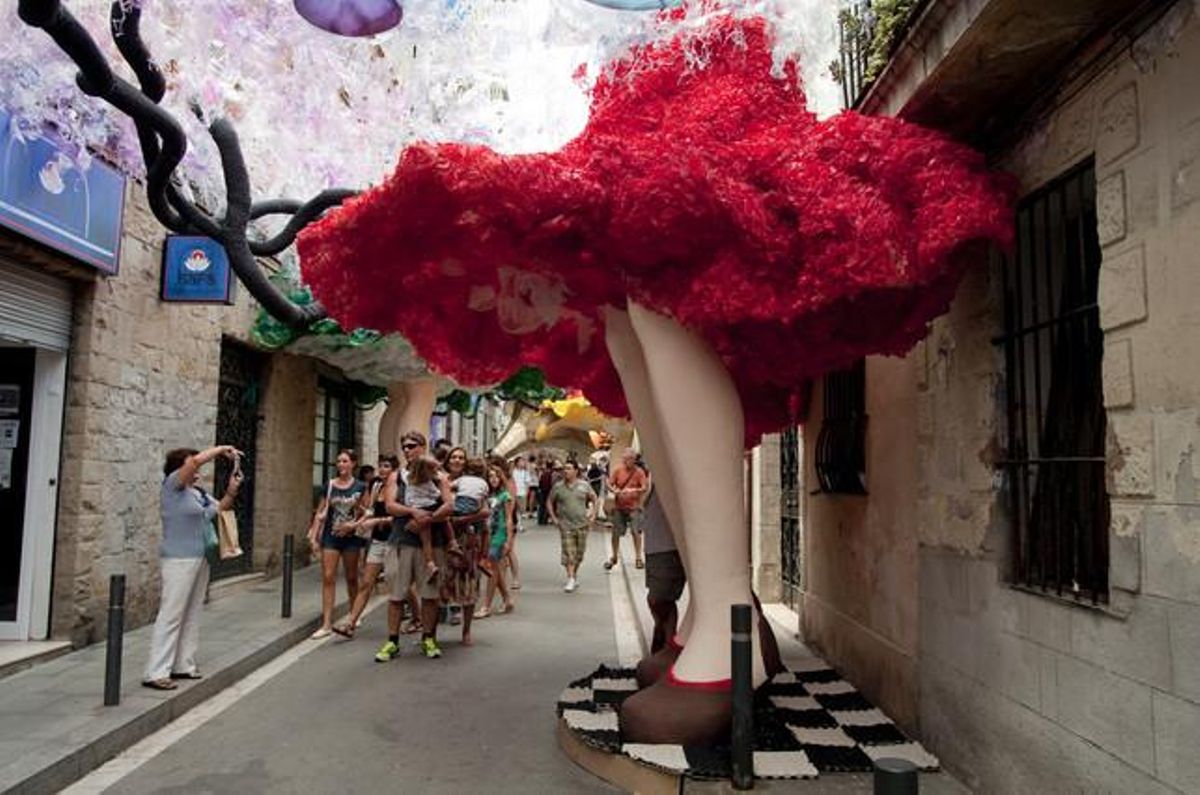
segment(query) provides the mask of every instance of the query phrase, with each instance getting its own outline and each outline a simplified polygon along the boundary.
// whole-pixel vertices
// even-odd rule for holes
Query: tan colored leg
[[[650,465],[655,488],[657,492],[690,583],[691,574],[686,547],[688,542],[683,532],[683,513],[680,507],[673,473],[668,464],[661,429],[656,421],[654,404],[650,392],[650,382],[642,347],[627,312],[609,307],[606,311],[606,344],[622,382],[626,398],[637,427],[642,450]],[[685,644],[691,629],[693,611],[690,604],[679,624],[678,635]]]
[[[744,420],[740,398],[725,366],[705,341],[669,318],[631,303],[628,314],[645,358],[652,414],[648,423],[634,411],[638,429],[658,427],[662,449],[645,449],[651,466],[670,473],[670,486],[664,508],[674,504],[682,519],[673,525],[686,543],[679,548],[686,557],[694,616],[685,647],[674,667],[677,675],[685,681],[713,681],[730,677],[730,606],[735,603],[751,604],[749,537],[744,523],[742,454],[744,445]],[[756,684],[767,679],[760,653],[754,655]],[[697,433],[703,434],[703,443],[697,444]]]

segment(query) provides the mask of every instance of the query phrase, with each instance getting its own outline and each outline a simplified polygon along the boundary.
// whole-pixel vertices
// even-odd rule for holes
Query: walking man
[[[644,568],[642,545],[643,540],[639,517],[649,483],[647,473],[637,465],[637,454],[631,447],[622,451],[621,462],[609,476],[608,485],[615,498],[615,509],[610,519],[612,523],[611,544],[611,556],[604,566],[606,570],[611,570],[620,560],[620,540],[627,530],[632,534],[637,568]]]
[[[578,569],[583,559],[586,548],[587,536],[591,524],[594,520],[596,503],[595,494],[589,485],[579,477],[579,465],[573,460],[568,460],[563,466],[563,479],[553,485],[546,502],[550,521],[559,528],[561,541],[561,560],[568,576],[563,590],[569,593],[576,590]]]

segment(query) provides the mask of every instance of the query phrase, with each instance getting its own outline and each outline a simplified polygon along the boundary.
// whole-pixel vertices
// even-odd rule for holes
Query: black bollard
[[[732,783],[735,790],[750,790],[754,787],[753,749],[754,740],[753,719],[752,642],[751,630],[753,613],[750,605],[744,604],[731,605],[732,644],[732,712],[731,755]]]
[[[118,705],[120,700],[122,659],[123,651],[123,626],[125,591],[125,575],[118,574],[110,576],[110,596],[108,614],[108,619],[104,692],[104,706]]]
[[[917,795],[919,789],[918,770],[916,766],[908,760],[896,758],[880,758],[874,762],[874,795]]]
[[[294,566],[294,534],[287,534],[283,539],[282,601],[281,614],[282,618],[290,618],[292,613],[293,576]]]

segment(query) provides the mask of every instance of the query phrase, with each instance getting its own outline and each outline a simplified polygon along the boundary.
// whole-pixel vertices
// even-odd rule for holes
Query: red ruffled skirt
[[[924,335],[929,321],[946,310],[964,267],[985,265],[988,243],[1009,244],[1012,212],[1008,180],[988,170],[982,156],[938,133],[899,120],[844,113],[820,123],[809,113],[792,64],[773,77],[768,24],[763,19],[721,16],[704,28],[637,50],[608,69],[594,88],[589,123],[580,136],[554,154],[505,156],[481,146],[418,144],[405,149],[392,176],[307,229],[298,241],[304,278],[341,325],[402,333],[434,369],[465,385],[495,384],[525,364],[542,368],[551,384],[580,389],[604,412],[625,413],[623,390],[604,346],[603,307],[633,301],[667,315],[703,336],[727,365],[743,399],[748,443],[797,419],[807,381],[869,354],[903,354]],[[689,54],[707,52],[707,62],[698,66]]]

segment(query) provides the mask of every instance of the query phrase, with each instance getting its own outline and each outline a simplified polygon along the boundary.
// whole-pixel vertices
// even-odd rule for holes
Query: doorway
[[[19,345],[0,345],[0,640],[42,639],[47,638],[57,494],[57,483],[67,360],[66,353]]]
[[[804,584],[803,579],[803,465],[802,440],[799,428],[793,427],[782,431],[780,438],[781,530],[780,534],[781,554],[781,577],[783,588],[783,601],[794,610],[800,611]]]
[[[219,579],[247,573],[253,570],[255,480],[257,451],[258,412],[262,389],[263,355],[250,348],[224,339],[221,344],[216,444],[232,444],[243,452],[242,470],[246,476],[234,509],[237,517],[239,542],[244,555],[218,562],[213,568],[212,579]],[[222,457],[216,461],[214,492],[220,498],[231,472],[231,463]]]
[[[25,510],[29,448],[36,352],[33,348],[0,348],[0,622],[17,622],[21,581],[22,551],[25,541]]]

